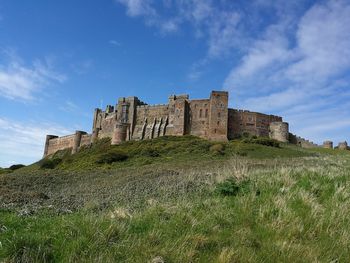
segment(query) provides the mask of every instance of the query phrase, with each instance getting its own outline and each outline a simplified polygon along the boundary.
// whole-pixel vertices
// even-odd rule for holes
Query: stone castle
[[[289,124],[283,121],[282,117],[244,110],[240,110],[228,108],[228,92],[222,91],[212,91],[209,99],[196,99],[190,100],[188,95],[171,95],[168,100],[168,104],[154,105],[149,105],[141,101],[136,97],[126,97],[119,98],[115,106],[108,105],[105,111],[99,108],[95,109],[93,119],[93,126],[91,135],[83,131],[76,131],[75,134],[61,137],[53,135],[47,135],[44,152],[44,157],[60,150],[71,148],[73,153],[77,152],[81,146],[89,145],[99,139],[107,137],[111,138],[111,145],[119,144],[125,141],[134,140],[142,140],[156,138],[162,136],[174,136],[193,135],[210,140],[219,141],[227,141],[241,136],[245,134],[272,138],[282,142],[290,142],[305,147],[313,147],[318,146],[313,143],[289,133]]]

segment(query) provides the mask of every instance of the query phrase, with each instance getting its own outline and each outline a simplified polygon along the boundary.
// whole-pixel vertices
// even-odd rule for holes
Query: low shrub
[[[148,148],[144,149],[141,153],[143,156],[152,157],[158,157],[160,156],[160,152],[157,149],[151,148],[146,149]]]
[[[250,143],[263,145],[273,147],[279,148],[280,147],[280,143],[277,141],[276,140],[265,137],[258,137],[256,138],[253,137],[249,138],[245,138],[241,141],[245,143]]]
[[[9,169],[13,171],[24,167],[26,166],[22,164],[15,164],[9,167]]]
[[[40,168],[43,169],[53,169],[62,162],[62,159],[60,158],[54,158],[52,159],[43,159],[40,164]]]
[[[128,159],[128,155],[122,152],[106,152],[108,153],[104,153],[98,156],[97,159],[96,163],[101,164],[111,164],[111,163],[124,161]]]
[[[224,155],[225,151],[224,153],[225,148],[223,144],[215,144],[213,145],[209,148],[210,152],[211,152],[218,155]]]
[[[250,188],[250,181],[248,180],[238,180],[235,178],[229,178],[224,181],[220,183],[219,182],[216,186],[215,192],[221,195],[226,196],[235,196],[241,193],[243,194],[249,192]]]

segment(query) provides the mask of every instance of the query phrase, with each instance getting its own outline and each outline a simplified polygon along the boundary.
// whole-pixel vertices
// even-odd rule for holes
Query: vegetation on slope
[[[266,138],[246,138],[225,143],[211,142],[197,137],[189,136],[181,137],[161,137],[156,139],[143,141],[130,141],[117,146],[111,146],[108,138],[100,140],[95,144],[91,146],[82,148],[77,154],[71,155],[69,150],[60,151],[49,158],[42,160],[31,168],[35,168],[39,167],[48,169],[71,170],[106,169],[164,163],[174,163],[186,161],[190,158],[192,161],[215,160],[228,158],[234,156],[241,156],[253,158],[265,158],[296,157],[309,156],[313,154],[296,147],[289,147],[286,145],[281,145],[276,141]]]
[[[151,141],[129,143],[116,147],[107,147],[100,151],[108,142],[82,151],[73,157],[64,152],[56,155],[61,161],[54,169],[40,168],[40,163],[0,177],[0,243],[0,258],[6,261],[29,262],[148,262],[157,259],[166,262],[286,262],[342,262],[350,258],[350,224],[348,216],[350,209],[350,154],[344,151],[304,150],[286,145],[275,147],[243,143],[239,141],[223,144],[213,143],[195,138],[170,138]],[[127,153],[127,159],[105,164],[98,163],[100,155],[110,151]],[[2,197],[7,190],[7,198]]]

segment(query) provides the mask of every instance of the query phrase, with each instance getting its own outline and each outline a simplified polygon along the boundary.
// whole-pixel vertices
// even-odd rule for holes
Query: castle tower
[[[342,142],[339,142],[338,147],[338,149],[343,150],[347,150],[348,149],[348,145],[346,141]]]
[[[173,95],[169,97],[169,106],[170,110],[169,117],[170,129],[168,130],[172,129],[170,135],[183,135],[187,134],[188,128],[187,130],[188,114],[188,102],[189,96],[185,94],[186,95]]]
[[[80,146],[82,135],[86,134],[86,132],[82,131],[76,131],[74,136],[74,140],[73,144],[72,153],[73,154],[77,153]]]
[[[127,137],[128,129],[129,125],[126,123],[122,123],[118,122],[115,127],[114,129],[113,136],[111,141],[111,145],[118,145],[123,142],[126,141]]]
[[[100,128],[94,128],[92,133],[91,142],[92,143],[96,143],[98,139]]]
[[[208,139],[212,140],[223,141],[227,141],[228,139],[227,134],[228,136],[228,92],[224,91],[212,91],[210,98],[209,121],[209,130]]]
[[[323,144],[323,148],[329,149],[333,149],[333,142],[331,141],[324,141]]]
[[[274,139],[281,142],[288,142],[289,140],[289,124],[286,122],[271,122],[269,128],[269,137],[272,139]]]
[[[46,138],[44,151],[43,158],[44,158],[48,155],[49,147],[49,141],[52,139],[58,138],[58,136],[54,135],[47,135]]]

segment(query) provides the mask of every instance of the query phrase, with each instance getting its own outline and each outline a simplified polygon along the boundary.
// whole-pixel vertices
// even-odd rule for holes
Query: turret
[[[323,144],[323,148],[329,149],[333,149],[333,142],[328,140],[329,141],[324,141]]]
[[[118,145],[123,142],[126,141],[127,137],[128,130],[129,124],[125,123],[122,123],[118,122],[115,127],[113,132],[113,136],[111,141],[111,145]]]
[[[339,142],[338,147],[338,149],[343,150],[347,150],[348,149],[348,145],[346,141],[342,142]]]
[[[271,122],[269,128],[269,137],[272,139],[274,139],[281,142],[288,142],[289,140],[289,124],[286,122]]]
[[[49,149],[49,141],[52,139],[58,138],[58,136],[54,135],[46,135],[46,138],[44,151],[43,158],[44,158],[48,155]]]
[[[72,153],[73,154],[77,153],[80,146],[82,135],[86,134],[86,132],[82,131],[76,131],[74,136],[74,140],[73,144]]]

